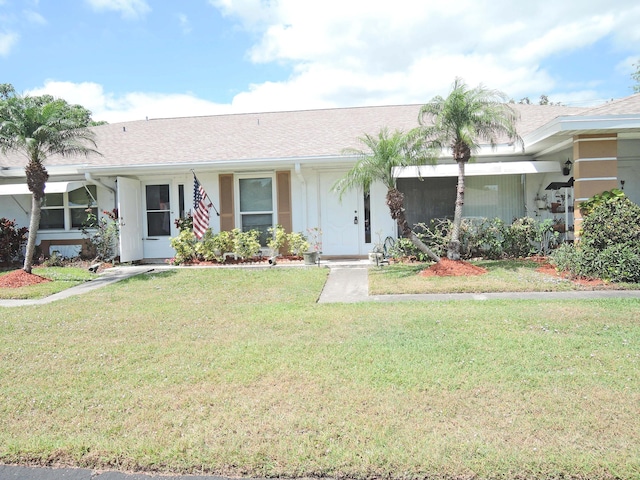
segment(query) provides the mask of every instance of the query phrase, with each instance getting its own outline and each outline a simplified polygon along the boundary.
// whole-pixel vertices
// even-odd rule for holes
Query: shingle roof
[[[588,109],[581,113],[581,115],[586,116],[622,115],[629,114],[640,114],[640,93],[631,96],[616,100],[613,100],[600,106]]]
[[[111,124],[95,127],[97,148],[103,156],[75,157],[71,158],[53,157],[46,160],[46,165],[123,166],[192,163],[209,163],[266,159],[320,158],[339,155],[345,147],[358,147],[357,138],[365,133],[376,134],[385,127],[407,131],[418,126],[418,113],[421,105],[400,105],[278,112],[156,119]],[[512,104],[521,115],[518,132],[523,136],[559,116],[583,113],[585,109],[572,107]],[[24,157],[12,155],[8,157],[0,156],[0,165],[19,166],[24,165]]]

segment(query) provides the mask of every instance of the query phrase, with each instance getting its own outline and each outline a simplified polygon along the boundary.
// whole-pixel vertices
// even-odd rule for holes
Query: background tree
[[[437,263],[441,259],[417,237],[408,224],[405,214],[404,203],[404,194],[396,188],[396,179],[393,174],[393,168],[419,164],[421,160],[417,154],[420,150],[421,140],[414,131],[407,134],[397,131],[390,134],[388,129],[382,129],[377,137],[367,134],[357,139],[365,146],[365,150],[351,148],[343,150],[343,153],[357,156],[358,160],[355,166],[341,179],[333,185],[332,190],[338,193],[341,199],[345,191],[356,188],[368,192],[372,184],[378,181],[384,184],[387,189],[386,202],[389,208],[391,216],[396,222],[403,236],[410,239],[416,247]]]
[[[632,66],[636,69],[634,73],[631,74],[632,79],[637,83],[632,87],[635,94],[636,93],[640,93],[640,60]]]
[[[14,151],[24,154],[27,160],[25,171],[27,185],[32,194],[32,204],[29,227],[29,232],[23,269],[31,274],[37,232],[39,227],[44,189],[49,175],[43,163],[48,157],[58,154],[65,156],[94,153],[99,153],[88,145],[95,147],[94,134],[87,126],[91,116],[78,115],[78,109],[65,101],[48,96],[38,97],[22,96],[11,94],[0,100],[0,149],[3,153]]]
[[[446,99],[438,95],[420,109],[419,121],[425,146],[429,152],[428,157],[435,162],[445,151],[449,150],[458,166],[457,190],[450,242],[447,249],[448,259],[460,260],[460,230],[464,202],[465,180],[465,166],[471,159],[473,153],[479,149],[481,142],[487,142],[494,148],[501,139],[524,145],[516,130],[517,112],[506,101],[506,97],[502,92],[487,89],[481,85],[470,90],[461,78],[456,78],[451,91]]]
[[[1,84],[0,85],[0,100],[5,100],[9,98],[10,97],[15,95],[15,90],[14,88],[11,84],[5,83]]]

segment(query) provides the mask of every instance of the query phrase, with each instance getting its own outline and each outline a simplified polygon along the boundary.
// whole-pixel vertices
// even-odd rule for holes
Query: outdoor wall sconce
[[[566,176],[570,175],[572,163],[569,159],[565,163],[562,170],[563,175]]]

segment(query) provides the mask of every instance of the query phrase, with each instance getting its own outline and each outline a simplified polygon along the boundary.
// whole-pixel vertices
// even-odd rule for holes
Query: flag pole
[[[213,208],[217,215],[218,216],[220,216],[220,214],[213,203],[206,191],[205,189],[204,192],[204,193],[207,199],[209,199],[210,204]],[[194,170],[192,168],[191,171],[196,181],[198,181],[199,184],[202,184],[201,183],[197,177]]]

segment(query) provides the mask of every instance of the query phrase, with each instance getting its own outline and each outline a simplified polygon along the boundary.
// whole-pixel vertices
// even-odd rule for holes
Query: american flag
[[[194,194],[193,207],[194,211],[193,216],[193,229],[194,233],[198,239],[201,239],[206,231],[209,227],[209,208],[211,207],[211,203],[207,203],[208,198],[209,198],[202,186],[194,174]]]

